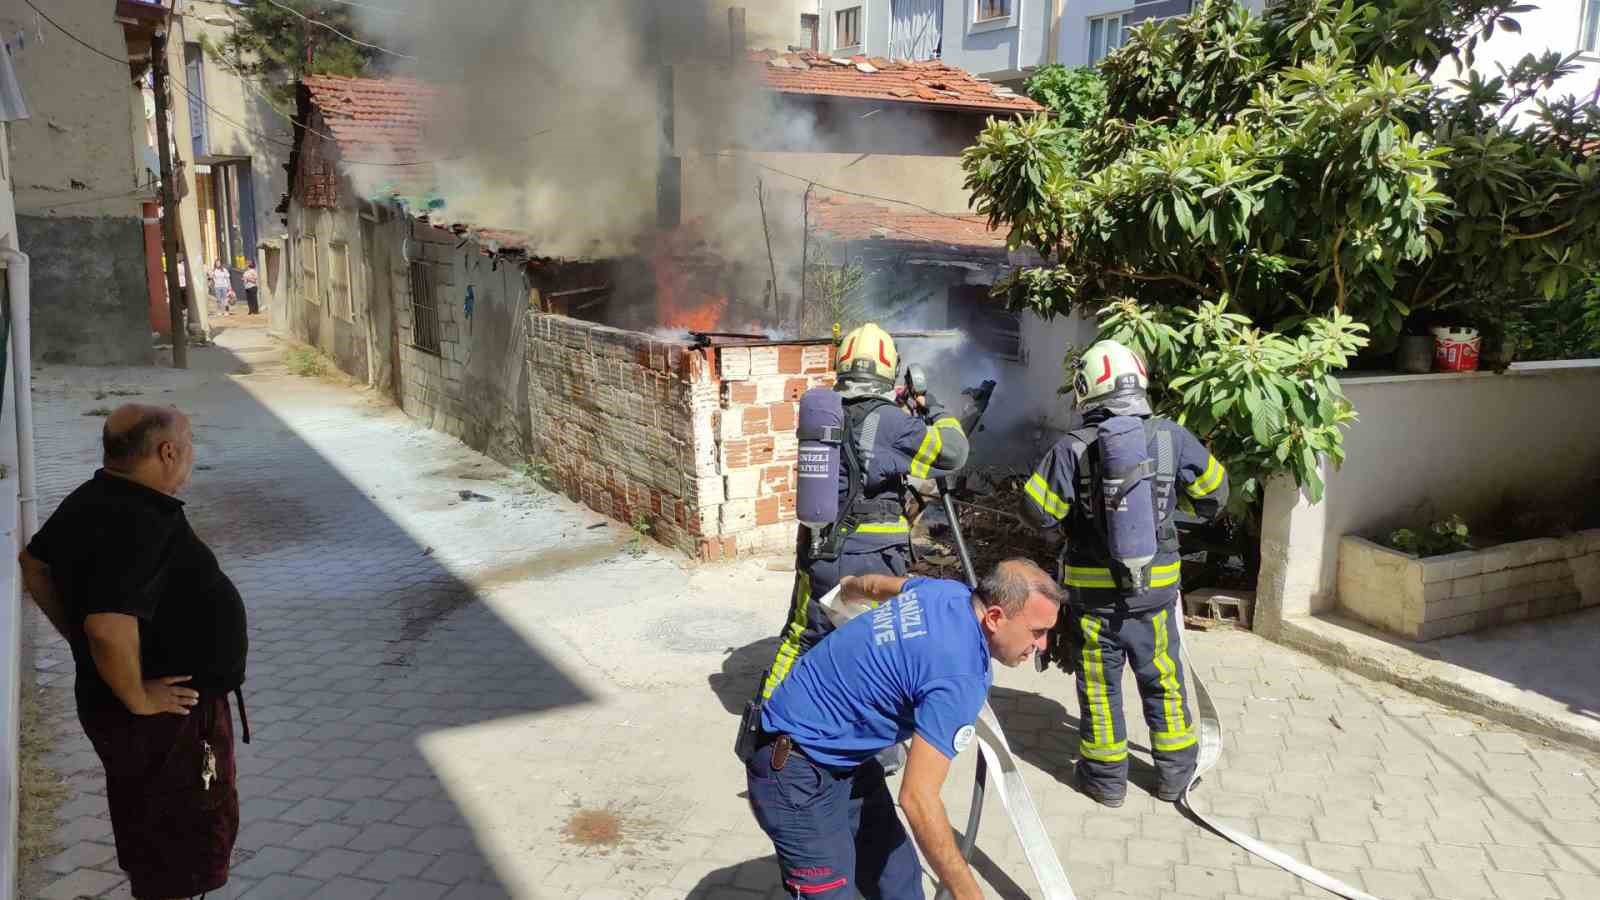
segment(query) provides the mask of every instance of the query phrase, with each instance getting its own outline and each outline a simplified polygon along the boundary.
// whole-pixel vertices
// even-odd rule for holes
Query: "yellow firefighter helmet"
[[[892,337],[875,323],[867,323],[851,331],[844,337],[838,357],[837,372],[841,375],[863,375],[876,376],[891,382],[895,379],[898,368],[898,355]]]

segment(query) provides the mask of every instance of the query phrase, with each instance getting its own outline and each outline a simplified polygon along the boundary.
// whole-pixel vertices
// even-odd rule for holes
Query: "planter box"
[[[1349,534],[1341,539],[1338,569],[1338,601],[1342,611],[1379,628],[1404,637],[1424,641],[1523,620],[1553,615],[1600,605],[1600,528],[1558,538],[1538,539],[1420,559]]]

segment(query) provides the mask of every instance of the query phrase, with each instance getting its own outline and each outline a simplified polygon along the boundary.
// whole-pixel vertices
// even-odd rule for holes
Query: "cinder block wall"
[[[720,379],[716,456],[724,494],[717,521],[715,558],[791,551],[795,540],[795,496],[794,467],[797,456],[796,422],[799,398],[808,388],[833,384],[831,344],[757,347],[725,347],[716,349]]]
[[[794,463],[798,447],[795,435],[797,401],[807,388],[832,383],[830,345],[700,348],[557,315],[529,313],[527,359],[533,446],[569,496],[612,518],[630,524],[639,516],[650,524],[653,538],[703,561],[793,550],[795,531]]]

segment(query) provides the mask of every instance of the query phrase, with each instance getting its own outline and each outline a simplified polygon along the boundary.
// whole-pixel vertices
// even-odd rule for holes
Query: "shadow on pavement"
[[[724,867],[708,873],[687,895],[688,900],[748,900],[752,893],[775,892],[782,887],[779,865],[774,854],[759,859]],[[996,895],[1007,900],[1029,900],[1030,894],[1014,880],[979,846],[974,848],[971,864],[974,871],[981,880],[992,888]],[[953,828],[956,842],[962,841],[962,832]],[[932,900],[933,891],[926,893],[927,900]],[[751,828],[757,827],[752,820]]]
[[[1044,729],[1007,729],[1006,737],[1016,755],[1051,775],[1060,783],[1076,790],[1073,768],[1079,736],[1079,719],[1069,713],[1059,701],[1038,694],[1001,687],[993,687],[990,694],[990,701],[1003,727],[1007,726],[1009,714],[1043,718],[1048,723]],[[1157,786],[1159,776],[1153,765],[1145,759],[1129,753],[1129,783],[1153,795]],[[1129,740],[1129,750],[1149,754],[1149,748]]]
[[[335,880],[350,877],[422,895],[508,896],[512,891],[487,860],[480,831],[419,748],[430,733],[586,704],[592,697],[486,605],[453,565],[388,515],[375,498],[410,506],[422,503],[415,479],[382,477],[386,459],[407,464],[449,452],[448,438],[400,429],[358,409],[330,410],[311,382],[293,381],[272,394],[272,406],[294,411],[288,421],[226,374],[252,372],[247,378],[286,378],[261,360],[274,348],[265,333],[236,337],[238,353],[219,347],[195,349],[190,373],[107,370],[119,400],[178,405],[193,418],[198,466],[183,496],[194,530],[209,543],[246,600],[251,651],[244,693],[254,737],[238,754],[242,823],[230,885],[211,897],[235,897],[256,886],[271,896],[321,896]],[[38,406],[41,518],[98,467],[100,418],[83,413],[96,386],[75,384]],[[53,761],[79,793],[75,819],[63,823],[64,840],[110,841],[104,801],[103,773],[76,723],[67,720]],[[53,690],[71,689],[71,666],[63,642],[40,646],[38,669]],[[570,550],[584,539],[544,546],[530,542],[517,549],[532,554]],[[450,505],[454,484],[438,484],[439,506]],[[438,537],[459,551],[464,532]],[[362,473],[365,490],[345,476],[346,470]]]
[[[711,674],[708,678],[709,686],[727,712],[735,716],[742,716],[747,702],[751,700],[758,686],[758,681],[769,668],[777,651],[779,640],[774,636],[737,648],[729,648],[719,672]]]

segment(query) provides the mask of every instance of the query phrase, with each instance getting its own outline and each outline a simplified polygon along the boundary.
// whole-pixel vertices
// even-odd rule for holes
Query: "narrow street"
[[[442,435],[418,428],[378,395],[329,380],[289,373],[280,343],[259,328],[229,327],[187,370],[45,367],[35,376],[42,518],[98,465],[99,411],[129,399],[176,405],[195,418],[198,467],[185,499],[195,528],[214,548],[250,606],[250,662],[245,694],[254,741],[239,752],[243,822],[231,884],[214,898],[782,898],[770,845],[751,819],[731,746],[736,712],[772,651],[792,578],[776,561],[697,567]],[[1212,811],[1381,898],[1524,900],[1600,897],[1600,764],[1463,716],[1238,631],[1188,636],[1223,713],[1228,752],[1197,795]],[[1089,900],[1329,896],[1234,848],[1137,787],[1149,768],[1135,761],[1134,787],[1121,810],[1100,809],[1069,788],[1077,712],[1069,678],[1028,668],[998,672],[993,699],[1079,897]],[[129,896],[111,844],[100,767],[71,710],[71,661],[64,644],[36,622],[34,668],[52,696],[61,739],[50,762],[71,786],[56,837],[61,852],[26,871],[24,896],[49,900]],[[990,798],[975,866],[995,897],[1039,896],[999,802]],[[953,820],[965,822],[974,757],[961,757],[945,795]],[[1149,746],[1135,701],[1129,703],[1130,740]]]

